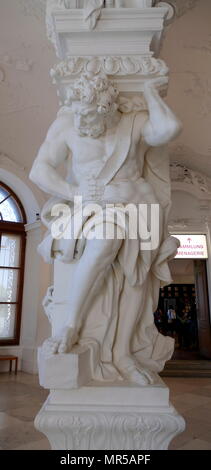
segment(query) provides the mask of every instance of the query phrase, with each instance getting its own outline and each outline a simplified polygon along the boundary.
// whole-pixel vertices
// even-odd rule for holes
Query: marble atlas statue
[[[61,108],[55,121],[51,126],[35,160],[29,177],[51,197],[42,210],[42,220],[48,229],[47,234],[38,249],[47,262],[58,260],[73,267],[65,306],[67,314],[65,323],[61,322],[59,334],[46,340],[43,345],[43,351],[48,355],[71,353],[78,344],[90,349],[92,378],[101,381],[125,380],[142,386],[154,382],[156,373],[160,371],[172,354],[174,343],[172,339],[159,334],[154,324],[153,312],[157,309],[160,286],[172,283],[168,262],[176,253],[179,241],[167,233],[167,221],[170,205],[170,185],[168,156],[166,144],[179,133],[182,126],[159,94],[157,87],[166,81],[165,77],[145,81],[144,96],[148,111],[123,110],[117,89],[105,74],[83,74],[68,90],[67,105]],[[82,196],[83,208],[88,202],[96,203],[104,211],[108,204],[115,204],[117,213],[129,204],[159,205],[159,230],[157,246],[150,249],[143,248],[138,237],[130,237],[126,223],[124,236],[98,239],[90,237],[53,237],[51,228],[55,220],[52,209],[59,204],[67,204],[73,219],[77,211],[74,201],[75,196]],[[87,228],[86,232],[91,231],[96,221],[97,214],[84,215],[78,234]],[[44,301],[45,309],[52,309],[54,304],[54,291],[51,287]],[[59,170],[60,164],[64,165],[66,177]]]

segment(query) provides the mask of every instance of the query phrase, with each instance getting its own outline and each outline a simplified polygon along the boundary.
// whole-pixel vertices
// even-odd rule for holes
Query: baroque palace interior
[[[56,61],[53,45],[47,40],[45,26],[45,0],[0,0],[0,228],[1,238],[0,267],[0,355],[13,355],[18,357],[18,374],[8,375],[8,362],[0,360],[0,449],[49,449],[49,443],[41,434],[32,429],[32,421],[47,393],[39,388],[37,378],[37,349],[50,334],[48,318],[43,314],[42,301],[48,287],[52,282],[52,265],[45,264],[35,249],[43,236],[44,230],[40,220],[40,212],[48,196],[30,181],[28,176],[37,152],[50,124],[57,112],[59,103],[49,72]],[[188,429],[170,444],[172,449],[211,449],[211,240],[211,43],[211,0],[171,0],[176,12],[175,21],[167,27],[160,56],[170,67],[170,83],[166,102],[183,123],[183,130],[179,137],[169,145],[172,188],[172,205],[169,221],[169,232],[182,238],[182,246],[176,260],[171,261],[172,284],[160,290],[158,309],[154,312],[155,324],[160,332],[175,338],[175,353],[161,374],[172,392],[173,401],[179,411],[188,421]],[[7,258],[13,253],[14,265],[7,266]],[[21,432],[22,438],[12,431],[13,427]],[[197,255],[198,249],[203,250],[203,254]]]

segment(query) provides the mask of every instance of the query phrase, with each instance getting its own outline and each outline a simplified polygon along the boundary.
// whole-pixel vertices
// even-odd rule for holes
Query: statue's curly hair
[[[107,114],[115,112],[118,107],[117,100],[119,93],[117,89],[114,85],[112,81],[108,79],[107,75],[101,73],[99,74],[83,73],[80,78],[75,81],[74,85],[68,88],[67,93],[67,97],[66,104],[70,104],[74,101],[79,101],[83,104],[92,104],[96,105],[97,111],[100,114]]]

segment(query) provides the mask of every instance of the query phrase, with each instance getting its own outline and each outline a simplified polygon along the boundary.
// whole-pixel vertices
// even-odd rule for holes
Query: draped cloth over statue
[[[152,371],[158,372],[163,369],[165,361],[172,357],[174,342],[171,338],[160,335],[155,327],[153,313],[157,308],[160,286],[171,283],[171,277],[167,261],[174,257],[178,246],[178,240],[168,235],[166,228],[170,205],[170,188],[169,165],[167,149],[163,146],[157,147],[148,147],[144,141],[140,144],[140,172],[134,181],[122,181],[117,178],[119,170],[126,161],[130,150],[133,129],[136,113],[123,114],[117,133],[116,144],[113,151],[96,177],[105,186],[103,210],[113,190],[118,196],[116,202],[125,205],[129,203],[140,204],[159,204],[160,214],[159,244],[157,248],[152,250],[145,250],[140,248],[140,239],[131,239],[128,235],[127,224],[123,241],[117,257],[107,273],[102,286],[87,313],[86,318],[79,335],[79,344],[90,347],[91,355],[92,378],[98,380],[114,380],[120,376],[112,361],[112,356],[115,343],[118,322],[120,315],[125,317],[129,321],[131,307],[139,310],[135,332],[131,340],[131,351],[139,363]],[[47,202],[42,211],[42,220],[49,230],[39,249],[46,261],[51,262],[57,256],[54,250],[54,243],[50,230],[52,222],[51,209],[57,203],[67,203],[75,216],[72,202],[53,197]],[[72,263],[82,256],[86,240],[78,238],[69,240],[72,251]],[[98,213],[88,217],[84,217],[82,225],[79,229],[79,235],[89,222],[89,228],[97,222]],[[133,200],[124,199],[124,185],[131,185],[134,195]],[[124,134],[124,140],[118,137]]]

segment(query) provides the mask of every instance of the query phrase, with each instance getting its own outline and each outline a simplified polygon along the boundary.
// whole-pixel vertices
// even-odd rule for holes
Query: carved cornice
[[[103,57],[93,57],[89,56],[79,57],[70,57],[65,61],[63,61],[56,65],[51,69],[50,74],[53,79],[53,83],[57,83],[61,79],[66,79],[88,71],[88,72],[97,73],[102,72],[109,75],[114,75],[121,76],[138,74],[145,76],[157,75],[162,76],[167,75],[169,70],[164,61],[162,60],[147,56],[146,57],[142,56],[118,56],[114,57],[110,56]]]

